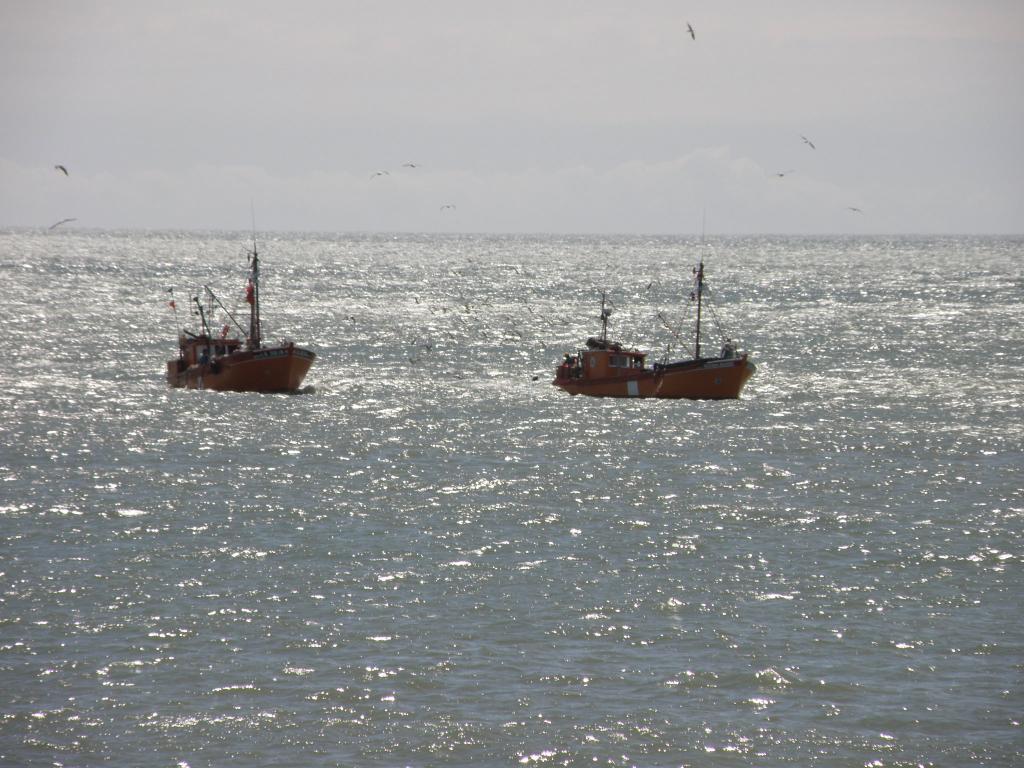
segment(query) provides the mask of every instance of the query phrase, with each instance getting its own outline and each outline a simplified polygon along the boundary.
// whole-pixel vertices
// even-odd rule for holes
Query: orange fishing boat
[[[198,297],[192,297],[203,327],[198,334],[184,329],[179,338],[179,357],[167,362],[167,380],[170,387],[242,392],[293,392],[299,389],[316,356],[314,352],[287,341],[274,345],[263,345],[260,309],[259,261],[254,237],[253,248],[249,255],[250,272],[246,286],[246,300],[250,307],[249,329],[247,333],[207,286],[205,290],[210,301],[208,310],[204,308]],[[239,335],[229,337],[230,325],[226,325],[216,338],[211,332],[209,321],[212,316],[214,302],[220,307],[236,327]],[[169,304],[177,311],[173,298]]]
[[[601,310],[602,332],[600,338],[588,338],[585,348],[574,354],[566,353],[552,383],[572,395],[578,394],[603,397],[642,397],[708,399],[737,399],[743,387],[757,369],[746,353],[738,351],[730,339],[726,339],[718,356],[703,355],[701,340],[701,319],[704,289],[704,258],[695,269],[695,290],[691,297],[698,304],[693,359],[670,362],[666,360],[648,367],[646,363],[647,354],[635,349],[625,349],[622,344],[607,340],[608,319],[611,314],[603,293]]]

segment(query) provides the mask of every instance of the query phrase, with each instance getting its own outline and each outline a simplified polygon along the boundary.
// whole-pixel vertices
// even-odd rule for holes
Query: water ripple
[[[161,376],[175,336],[165,290],[211,284],[233,303],[242,301],[245,236],[226,233],[60,233],[0,232],[0,330],[11,352],[0,374],[0,702],[0,762],[22,765],[119,763],[364,765],[1007,764],[1021,763],[1019,700],[1022,497],[1024,379],[1015,363],[1024,353],[1019,267],[1024,243],[1014,238],[740,238],[714,243],[708,267],[719,320],[759,363],[743,399],[730,403],[605,401],[568,397],[548,384],[558,358],[595,331],[599,289],[611,289],[614,335],[660,355],[677,343],[656,319],[658,311],[683,321],[694,243],[672,238],[270,235],[265,244],[267,333],[307,343],[320,355],[298,397],[167,390]]]

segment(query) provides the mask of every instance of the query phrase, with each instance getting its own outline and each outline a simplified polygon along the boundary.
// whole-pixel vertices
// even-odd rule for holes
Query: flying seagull
[[[784,172],[775,172],[773,175],[779,178],[782,178],[789,174],[793,173],[795,171],[791,170],[788,170]]]
[[[402,167],[413,168],[415,168],[419,166],[415,163],[409,162],[405,163],[404,163]]]
[[[371,180],[376,177],[378,176],[389,175],[389,172],[385,170],[381,170],[371,174],[370,178]]]
[[[54,166],[55,169],[61,171],[65,176],[69,175],[68,171],[64,165],[58,164]]]
[[[443,211],[447,209],[451,209],[455,211],[456,207],[454,204],[445,204],[440,207],[440,210]]]
[[[48,229],[52,230],[61,225],[65,223],[72,222],[78,220],[75,218],[65,218],[50,226]]]
[[[805,136],[801,135],[803,142],[810,146],[812,149],[816,149],[814,143]]]
[[[687,22],[687,30],[693,40],[695,40],[695,32],[691,24]]]
[[[855,212],[863,214],[863,210],[857,207],[852,206],[848,206],[847,209],[853,212]]]

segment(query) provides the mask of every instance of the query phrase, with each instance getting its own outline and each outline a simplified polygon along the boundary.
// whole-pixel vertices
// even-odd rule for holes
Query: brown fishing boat
[[[744,385],[757,369],[746,353],[738,351],[730,339],[726,339],[718,355],[706,356],[701,341],[701,322],[704,288],[704,265],[702,256],[699,266],[694,268],[695,288],[692,297],[697,306],[697,315],[693,359],[656,363],[648,367],[646,363],[647,354],[607,339],[608,318],[611,314],[603,293],[601,310],[602,332],[600,338],[588,338],[585,348],[573,354],[566,353],[552,383],[572,395],[578,394],[603,397],[642,397],[705,399],[738,399]]]
[[[316,356],[314,352],[287,341],[274,345],[263,344],[260,310],[259,259],[254,238],[252,250],[249,255],[249,275],[246,287],[246,300],[249,305],[249,328],[247,333],[209,288],[205,287],[210,306],[204,308],[198,297],[192,298],[201,321],[201,331],[197,333],[184,329],[179,337],[179,357],[167,362],[167,380],[170,387],[242,392],[293,392],[299,389]],[[221,308],[237,329],[237,335],[230,335],[231,325],[225,325],[219,335],[214,336],[210,329],[214,303]],[[172,298],[170,305],[177,311]]]

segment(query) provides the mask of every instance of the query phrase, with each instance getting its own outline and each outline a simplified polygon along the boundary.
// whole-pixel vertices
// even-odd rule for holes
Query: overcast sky
[[[260,230],[589,233],[696,233],[705,210],[710,233],[1024,233],[1024,3],[1019,0],[793,0],[734,2],[570,0],[377,0],[201,1],[0,0],[0,226],[43,226],[73,216],[77,227],[246,230],[253,201]]]

